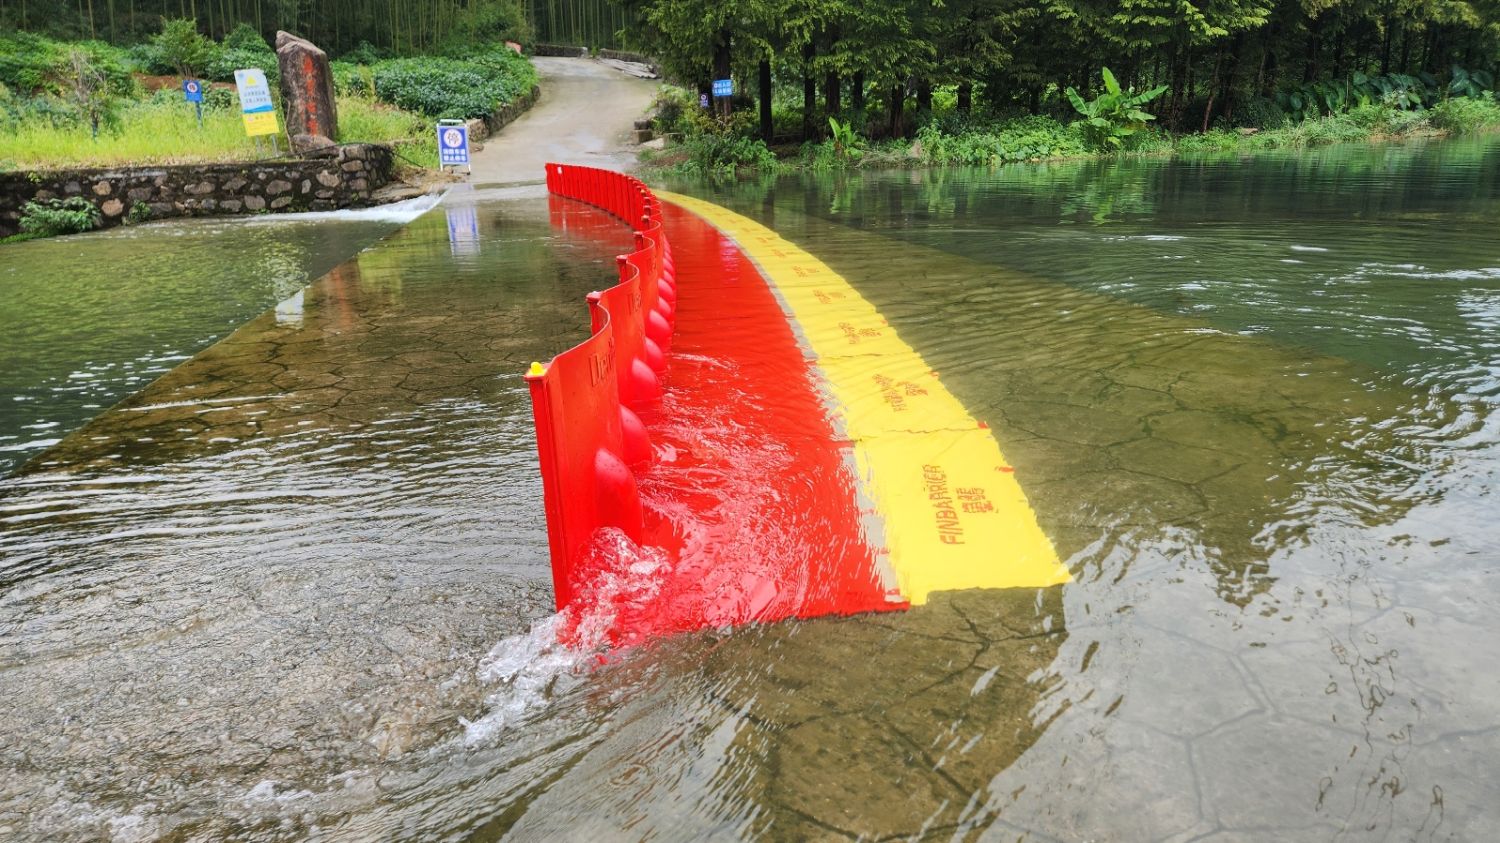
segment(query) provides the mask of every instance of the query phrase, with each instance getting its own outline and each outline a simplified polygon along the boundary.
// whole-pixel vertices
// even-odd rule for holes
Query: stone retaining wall
[[[610,59],[647,65],[654,71],[659,73],[658,63],[653,59],[647,56],[633,52],[609,49],[600,49],[597,54],[597,58],[604,59]]]
[[[588,58],[590,54],[589,48],[582,46],[547,44],[534,44],[531,50],[533,56],[583,58]]]
[[[471,141],[480,141],[494,134],[528,110],[537,102],[540,96],[540,88],[534,85],[529,93],[502,107],[486,118],[475,118],[466,122]]]
[[[349,144],[332,149],[326,156],[302,159],[220,164],[25,172],[0,173],[0,237],[16,234],[22,207],[27,201],[82,197],[100,209],[103,228],[127,221],[188,216],[338,209],[371,205],[371,194],[391,181],[392,151],[377,144]]]

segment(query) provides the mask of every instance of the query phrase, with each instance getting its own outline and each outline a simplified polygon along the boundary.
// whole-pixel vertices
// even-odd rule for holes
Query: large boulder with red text
[[[337,137],[337,118],[333,79],[327,54],[311,42],[281,30],[277,33],[276,48],[280,72],[280,83],[287,135],[292,138],[295,152],[307,152],[332,145]]]

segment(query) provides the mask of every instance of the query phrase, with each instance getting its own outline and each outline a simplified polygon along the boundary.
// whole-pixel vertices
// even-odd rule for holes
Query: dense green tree
[[[913,95],[919,111],[930,102],[933,85],[952,87],[961,111],[980,99],[996,109],[1072,114],[1064,92],[1071,86],[1086,94],[1097,92],[1100,67],[1115,67],[1127,88],[1168,87],[1168,93],[1154,105],[1168,124],[1178,129],[1204,128],[1242,108],[1264,108],[1269,97],[1314,83],[1352,87],[1354,78],[1407,76],[1420,79],[1428,92],[1446,89],[1456,73],[1495,72],[1500,55],[1500,0],[828,0],[759,0],[731,7],[708,0],[627,0],[644,24],[627,33],[641,48],[661,58],[671,74],[687,81],[712,61],[714,44],[732,43],[758,64],[733,63],[737,74],[753,77],[768,68],[801,76],[806,134],[826,132],[826,118],[853,110],[856,124],[863,123],[866,87],[878,93],[884,119],[868,127],[873,132],[901,133]]]

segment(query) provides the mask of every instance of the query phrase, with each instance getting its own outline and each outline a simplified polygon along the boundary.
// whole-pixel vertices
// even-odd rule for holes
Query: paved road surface
[[[646,112],[659,83],[635,78],[588,59],[539,57],[532,59],[541,77],[542,98],[532,109],[485,142],[485,148],[474,156],[470,184],[479,189],[538,182],[543,178],[543,165],[548,161],[583,164],[621,170],[633,168],[637,153],[630,137],[633,121]]]

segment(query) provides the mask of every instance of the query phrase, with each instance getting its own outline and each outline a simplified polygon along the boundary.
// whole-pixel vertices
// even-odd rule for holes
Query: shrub
[[[23,94],[37,92],[48,87],[61,64],[63,57],[60,46],[49,40],[29,33],[17,32],[0,38],[0,82],[15,91]]]
[[[986,165],[1083,154],[1087,149],[1079,129],[1064,126],[1054,119],[1043,116],[1029,116],[982,127],[973,122],[969,122],[970,129],[952,135],[942,129],[946,121],[934,121],[918,131],[917,138],[923,159],[939,164]]]
[[[148,41],[133,45],[126,49],[127,61],[131,68],[138,72],[153,75],[164,75],[174,73],[175,69],[164,59],[160,50],[154,43]]]
[[[1370,103],[1355,107],[1348,112],[1347,119],[1354,124],[1369,132],[1384,131],[1396,109],[1382,103]]]
[[[213,110],[239,110],[238,96],[234,90],[226,88],[210,87],[204,87],[203,108]],[[180,93],[173,91],[173,96],[168,99],[174,103],[180,101]]]
[[[335,90],[338,95],[371,98],[375,97],[374,76],[373,71],[369,66],[342,61],[330,62],[330,67],[334,81]]]
[[[661,87],[653,101],[652,108],[654,112],[653,125],[658,134],[685,133],[690,126],[685,122],[691,112],[699,110],[696,95],[687,89],[668,84]]]
[[[279,82],[279,64],[275,52],[269,49],[260,50],[236,48],[215,51],[201,69],[201,78],[216,81],[234,81],[234,70],[241,69],[258,68],[264,72],[270,85],[274,88]]]
[[[23,207],[19,227],[22,232],[43,236],[53,236],[87,231],[97,227],[101,219],[100,212],[88,201],[78,196],[63,200],[46,200],[42,202],[27,202]]]
[[[467,4],[464,12],[457,20],[457,43],[512,40],[522,43],[530,43],[532,35],[522,3],[517,0],[473,0]]]
[[[255,27],[243,22],[236,25],[222,40],[222,44],[225,49],[239,49],[257,51],[274,52],[273,48]]]
[[[778,163],[775,155],[761,139],[747,138],[731,132],[698,134],[687,139],[683,146],[688,155],[687,161],[678,168],[691,174],[708,175],[724,175],[731,174],[740,169],[775,169]]]
[[[1184,135],[1176,139],[1174,148],[1176,152],[1185,153],[1219,152],[1233,150],[1239,148],[1243,138],[1236,132],[1222,129],[1214,129],[1204,133]]]
[[[17,97],[7,89],[0,87],[0,133],[12,135],[19,131],[22,126],[42,126],[53,129],[73,129],[83,124],[83,115],[74,105],[60,98],[48,95],[29,97]]]
[[[1423,111],[1406,111],[1398,110],[1391,114],[1383,128],[1386,134],[1400,136],[1422,131],[1431,128],[1427,113]]]
[[[1232,126],[1238,128],[1254,128],[1266,130],[1279,128],[1287,122],[1286,114],[1273,100],[1263,97],[1252,97],[1235,106],[1231,122]]]
[[[489,115],[500,105],[511,102],[530,90],[537,80],[531,64],[502,45],[497,52],[493,47],[462,60],[446,58],[399,59],[382,62],[373,69],[374,90],[378,98],[401,108],[439,118],[475,118]]]
[[[1434,106],[1429,113],[1430,122],[1436,128],[1455,134],[1465,134],[1474,132],[1489,126],[1500,125],[1500,107],[1494,100],[1487,98],[1451,98],[1443,101]]]
[[[0,83],[19,95],[64,94],[71,88],[73,54],[82,54],[91,68],[103,76],[107,92],[112,96],[132,96],[139,91],[138,85],[130,74],[128,52],[97,41],[86,41],[66,44],[28,33],[15,33],[0,37]]]
[[[161,32],[151,40],[161,60],[172,67],[175,73],[186,78],[192,78],[217,59],[221,51],[216,44],[198,32],[195,21],[191,19],[165,20]]]

